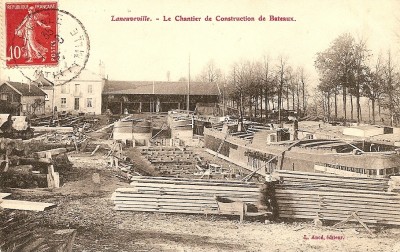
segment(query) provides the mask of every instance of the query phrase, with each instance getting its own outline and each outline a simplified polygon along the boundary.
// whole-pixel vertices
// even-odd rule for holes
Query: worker
[[[298,140],[298,121],[296,118],[294,121],[294,140]]]
[[[2,131],[4,137],[11,137],[12,135],[13,128],[12,125],[13,125],[12,116],[13,115],[9,114],[6,122],[5,122],[0,126],[0,130]]]

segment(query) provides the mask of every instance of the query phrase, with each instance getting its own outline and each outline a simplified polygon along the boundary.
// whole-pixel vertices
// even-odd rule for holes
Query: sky
[[[59,0],[59,9],[68,11],[81,21],[87,32],[90,42],[90,55],[86,68],[94,72],[98,72],[98,63],[104,61],[106,75],[113,80],[126,80],[167,81],[167,72],[170,72],[170,80],[175,81],[182,77],[188,77],[190,60],[190,73],[192,78],[199,74],[205,65],[211,60],[226,73],[231,69],[233,64],[244,60],[255,61],[268,57],[274,63],[280,55],[286,57],[290,66],[303,66],[310,77],[310,82],[318,82],[314,62],[316,53],[327,49],[332,41],[341,34],[349,32],[356,38],[366,38],[374,56],[391,48],[394,54],[399,55],[400,39],[394,32],[400,31],[400,19],[395,15],[396,10],[400,10],[400,0],[280,0],[196,0],[167,1],[159,0],[99,0],[95,1]],[[137,21],[112,21],[112,17],[134,17],[147,16],[153,20],[149,22]],[[256,21],[216,21],[216,16],[227,17],[254,17]],[[16,69],[8,70],[2,67],[2,78],[22,78]],[[202,21],[174,21],[175,17],[180,15],[184,17],[200,17]],[[269,21],[270,16],[291,17],[296,21]],[[257,21],[261,14],[267,21]],[[172,21],[163,21],[164,17],[171,17]],[[212,17],[212,21],[205,21],[206,16]]]

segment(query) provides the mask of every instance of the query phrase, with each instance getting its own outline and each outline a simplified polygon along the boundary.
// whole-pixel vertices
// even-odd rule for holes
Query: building
[[[102,92],[104,84],[104,78],[101,74],[97,74],[86,69],[83,69],[76,78],[71,80],[65,79],[62,73],[54,78],[54,90],[52,98],[54,101],[54,107],[56,107],[59,112],[63,111],[75,113],[101,114],[102,108]],[[68,69],[65,71],[72,71],[75,69]]]
[[[5,101],[10,104],[11,104],[17,108],[15,112],[19,115],[38,114],[45,114],[45,101],[46,93],[36,86],[36,85],[17,82],[7,81],[0,84],[0,100]]]
[[[218,103],[219,91],[216,83],[192,82],[188,86],[188,82],[171,82],[149,81],[119,81],[105,80],[103,92],[103,111],[108,109],[115,114],[127,112],[129,113],[140,112],[166,112],[175,109],[187,109],[187,95],[189,92],[189,110],[194,110],[197,103]]]
[[[40,73],[38,78],[32,83],[38,86],[42,91],[46,93],[45,100],[45,113],[48,114],[52,113],[55,105],[54,104],[54,98],[53,100],[54,94],[54,83],[49,80],[43,76],[43,73]]]

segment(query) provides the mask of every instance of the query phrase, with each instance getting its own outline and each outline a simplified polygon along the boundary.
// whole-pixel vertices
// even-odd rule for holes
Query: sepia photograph
[[[89,1],[67,0],[0,0],[0,252],[149,251],[185,252],[216,251],[344,251],[348,252],[377,251],[400,252],[400,33],[399,0],[154,0],[105,0]]]

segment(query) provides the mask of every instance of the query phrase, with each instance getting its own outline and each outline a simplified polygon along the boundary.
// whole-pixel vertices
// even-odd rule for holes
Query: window
[[[75,84],[75,93],[79,93],[79,90],[80,84]]]
[[[61,98],[61,108],[65,108],[66,106],[66,98]]]
[[[87,107],[89,108],[93,107],[92,104],[92,98],[87,98]]]
[[[1,101],[2,100],[6,100],[4,101],[8,100],[8,95],[6,93],[2,93],[0,96]]]
[[[65,94],[66,92],[67,94],[67,84],[62,84],[61,87],[61,93]]]
[[[93,92],[92,87],[92,86],[90,83],[88,86],[88,93],[91,94]]]

